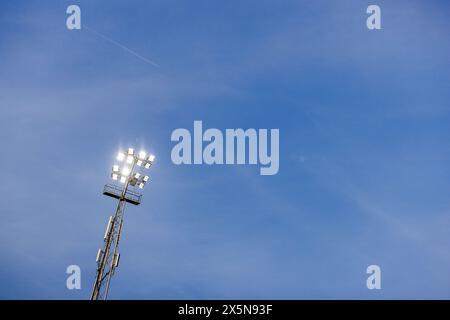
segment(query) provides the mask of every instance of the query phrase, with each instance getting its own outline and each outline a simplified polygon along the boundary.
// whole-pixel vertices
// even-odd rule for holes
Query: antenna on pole
[[[103,190],[103,194],[119,200],[114,215],[110,217],[106,229],[103,248],[98,251],[96,259],[97,267],[96,276],[90,300],[107,299],[111,280],[115,270],[119,266],[120,255],[118,251],[119,242],[122,230],[123,219],[125,204],[130,203],[136,206],[140,204],[142,195],[135,190],[143,189],[149,180],[149,176],[140,174],[138,166],[149,170],[155,159],[155,156],[151,154],[147,156],[146,152],[142,151],[135,155],[134,148],[129,148],[127,153],[119,152],[117,159],[122,165],[115,164],[112,169],[111,177],[114,181],[118,181],[123,185],[111,184],[106,184]]]

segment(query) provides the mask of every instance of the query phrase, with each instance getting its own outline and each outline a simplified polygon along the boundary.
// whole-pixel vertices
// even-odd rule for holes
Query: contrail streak
[[[83,28],[87,30],[109,42],[117,46],[131,54],[143,61],[151,65],[156,67],[160,67],[158,64],[144,57],[138,53],[121,44],[114,40],[104,35],[85,25],[84,24],[82,28]]]

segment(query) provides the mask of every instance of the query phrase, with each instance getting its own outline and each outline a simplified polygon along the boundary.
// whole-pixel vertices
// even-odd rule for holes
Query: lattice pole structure
[[[153,155],[146,156],[146,153],[142,151],[137,155],[134,154],[134,149],[129,148],[127,154],[119,152],[117,160],[125,162],[121,170],[118,165],[114,165],[111,175],[113,179],[123,184],[123,187],[110,184],[104,186],[103,194],[118,199],[118,202],[114,216],[110,216],[104,238],[104,243],[103,248],[99,249],[96,260],[97,266],[96,276],[91,296],[91,300],[106,300],[108,297],[111,279],[119,263],[120,257],[118,250],[119,243],[122,230],[125,206],[127,202],[135,205],[139,205],[141,200],[141,194],[129,189],[136,188],[143,189],[146,184],[149,180],[149,176],[144,176],[135,169],[138,167],[150,168],[155,158]]]

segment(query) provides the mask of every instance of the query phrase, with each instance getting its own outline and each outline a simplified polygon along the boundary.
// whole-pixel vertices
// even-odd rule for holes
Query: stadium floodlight
[[[118,152],[117,159],[121,164],[114,164],[112,168],[111,176],[114,181],[118,181],[122,184],[106,184],[102,194],[118,199],[118,203],[115,214],[108,224],[107,231],[105,234],[103,248],[97,252],[96,261],[97,270],[94,285],[91,296],[91,300],[107,299],[108,295],[111,278],[114,274],[115,270],[119,265],[119,261],[120,255],[118,251],[118,246],[121,234],[124,210],[126,202],[139,206],[141,199],[141,194],[138,193],[138,189],[143,189],[150,177],[138,171],[139,167],[143,166],[148,169],[152,164],[155,158],[154,154],[147,156],[146,151],[141,151],[136,155],[133,148],[129,148],[126,152]]]
[[[130,175],[130,168],[127,167],[123,167],[121,172],[122,176],[127,177]]]
[[[123,161],[125,157],[125,154],[123,152],[119,152],[117,158],[118,161]]]
[[[141,160],[145,160],[146,156],[146,152],[144,151],[140,151],[139,155],[139,159]]]

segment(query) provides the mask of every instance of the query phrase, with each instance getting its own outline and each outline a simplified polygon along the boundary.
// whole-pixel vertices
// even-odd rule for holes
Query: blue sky
[[[157,162],[151,171],[152,183],[145,188],[141,207],[127,207],[121,247],[121,264],[112,283],[110,299],[128,299],[335,298],[450,298],[450,186],[449,157],[450,79],[449,4],[445,1],[163,1],[16,1],[3,3],[0,12],[0,137],[2,142],[0,222],[0,298],[88,299],[94,278],[96,250],[100,247],[107,220],[116,203],[101,194],[118,148],[143,147],[157,155]],[[192,130],[193,120],[202,120],[205,128],[280,128],[280,172],[274,176],[260,176],[257,166],[174,166],[171,161],[171,132],[178,127]],[[77,263],[82,269],[82,290],[66,290],[66,266]],[[66,7],[72,3],[82,7],[82,30],[66,30]],[[382,31],[369,31],[366,27],[367,5],[378,4],[382,11]],[[382,268],[382,290],[367,290],[365,268],[374,263]],[[113,40],[158,64],[157,68],[103,37]]]

